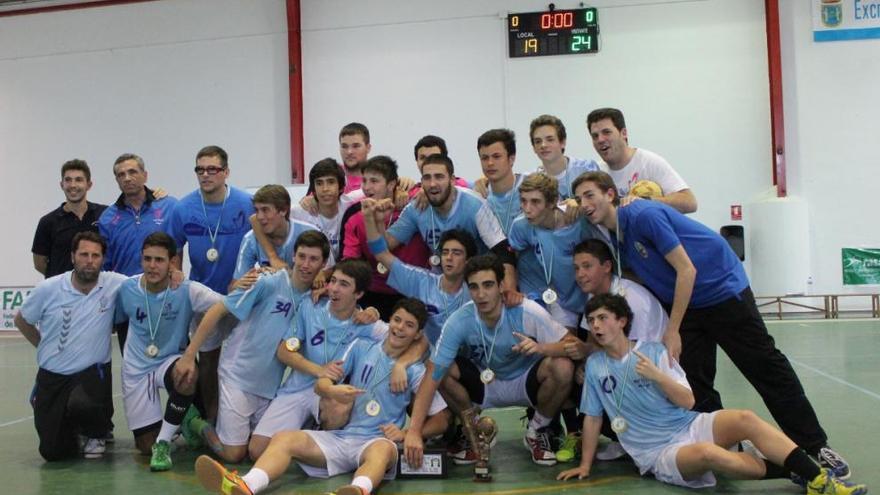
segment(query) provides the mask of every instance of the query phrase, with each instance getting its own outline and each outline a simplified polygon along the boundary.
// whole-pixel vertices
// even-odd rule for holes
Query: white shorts
[[[363,451],[372,444],[376,442],[388,442],[397,447],[394,443],[383,437],[364,437],[344,435],[342,431],[318,431],[304,430],[316,443],[324,455],[327,464],[326,468],[313,466],[299,462],[300,467],[311,477],[322,478],[332,477],[341,474],[355,471],[360,465]],[[389,469],[385,474],[384,479],[391,480],[395,478],[397,473],[397,463],[395,458]]]
[[[577,314],[566,309],[559,305],[558,301],[546,306],[547,311],[549,312],[552,318],[563,326],[569,328],[578,328],[578,316]]]
[[[253,434],[271,438],[278,432],[301,430],[311,415],[317,422],[318,418],[320,398],[311,387],[295,393],[279,394],[271,401],[254,430]]]
[[[251,433],[260,420],[269,405],[270,400],[241,390],[221,377],[219,377],[219,404],[216,431],[220,440],[224,445],[237,446],[247,445]]]
[[[169,367],[181,356],[174,355],[169,357],[148,373],[136,375],[128,373],[124,362],[122,369],[122,387],[124,408],[128,425],[132,431],[149,426],[162,420],[164,415],[163,406],[159,393],[159,388],[164,389],[164,377]]]
[[[529,369],[516,378],[509,380],[502,380],[497,378],[488,384],[484,385],[484,394],[483,401],[480,405],[482,409],[496,408],[512,406],[523,406],[534,407],[528,395],[527,388],[528,375],[532,372],[532,368]],[[539,366],[541,361],[537,361],[533,366]]]
[[[650,470],[658,480],[669,484],[692,488],[701,488],[714,486],[716,482],[714,475],[710,470],[694,480],[684,480],[678,468],[676,459],[679,449],[685,446],[703,442],[714,443],[713,425],[716,412],[709,413],[700,413],[691,424],[687,431],[683,432],[671,440],[670,444],[663,448]]]

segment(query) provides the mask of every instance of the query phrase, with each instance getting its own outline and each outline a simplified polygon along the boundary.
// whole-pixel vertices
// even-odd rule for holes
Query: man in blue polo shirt
[[[197,153],[194,171],[200,187],[182,198],[172,213],[168,232],[175,240],[181,253],[185,245],[189,244],[188,250],[191,269],[189,276],[192,280],[200,282],[216,292],[226,295],[235,270],[239,249],[244,236],[251,228],[249,217],[255,212],[248,192],[225,184],[229,175],[228,154],[220,146],[205,146]],[[199,355],[199,383],[207,419],[214,420],[216,416],[218,391],[217,378],[217,369],[223,335],[217,332],[210,341],[206,342]]]
[[[28,341],[36,347],[39,366],[33,400],[35,426],[40,439],[39,450],[44,459],[51,461],[68,459],[82,452],[86,458],[100,458],[105,450],[104,439],[112,427],[111,356],[110,340],[117,292],[127,277],[116,273],[101,271],[106,243],[96,232],[82,232],[73,237],[72,247],[73,270],[45,280],[32,291],[15,317],[15,324]]]
[[[662,203],[646,200],[635,200],[622,208],[613,179],[606,172],[589,172],[578,177],[572,185],[582,213],[590,222],[607,228],[622,259],[669,310],[669,320],[663,338],[671,359],[680,359],[696,398],[694,409],[703,413],[722,409],[720,394],[714,388],[717,346],[721,347],[760,394],[774,418],[786,434],[840,478],[849,477],[849,466],[839,455],[828,447],[826,436],[796,374],[784,354],[776,348],[773,338],[769,335],[755,303],[744,268],[725,240],[715,232]]]

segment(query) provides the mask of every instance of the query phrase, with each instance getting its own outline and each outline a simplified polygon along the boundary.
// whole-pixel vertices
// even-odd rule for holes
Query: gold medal
[[[285,340],[285,348],[290,352],[298,352],[301,346],[301,343],[299,339],[295,337],[292,337]]]

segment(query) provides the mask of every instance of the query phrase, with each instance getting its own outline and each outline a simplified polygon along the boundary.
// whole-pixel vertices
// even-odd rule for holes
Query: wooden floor
[[[20,337],[0,338],[0,446],[0,459],[8,472],[0,487],[0,494],[180,494],[203,493],[193,474],[194,452],[178,451],[173,456],[175,466],[169,473],[150,473],[147,458],[134,453],[133,441],[125,423],[118,381],[118,355],[114,356],[116,443],[109,446],[109,454],[102,460],[46,464],[40,459],[28,399],[35,373],[35,350]],[[880,430],[877,419],[880,403],[880,320],[845,321],[769,322],[770,330],[798,373],[834,448],[848,459],[853,469],[853,479],[880,490],[880,455],[873,449],[880,445]],[[521,441],[523,429],[519,409],[493,412],[500,424],[500,439],[493,453],[494,482],[487,484],[471,483],[469,467],[453,467],[447,480],[399,481],[383,484],[378,493],[436,494],[490,493],[516,495],[564,492],[597,494],[640,493],[687,493],[684,489],[665,486],[650,478],[641,478],[630,462],[597,463],[589,480],[564,483],[554,481],[555,475],[569,465],[542,468],[531,463]],[[766,419],[771,419],[756,393],[723,355],[719,360],[718,385],[727,407],[753,409]],[[321,494],[349,481],[348,475],[326,480],[307,479],[298,468],[293,467],[265,493],[279,494]],[[799,487],[782,480],[757,482],[720,479],[718,486],[701,493],[803,493]],[[247,464],[237,468],[246,472]]]

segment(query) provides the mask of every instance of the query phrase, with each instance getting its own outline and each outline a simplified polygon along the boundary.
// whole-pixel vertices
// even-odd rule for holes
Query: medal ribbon
[[[149,292],[146,287],[146,281],[144,278],[144,290],[146,311],[151,344],[155,344],[155,337],[158,331],[164,311],[168,294],[170,290],[170,286],[166,287],[163,295],[161,307],[156,323],[155,329],[154,330],[152,319],[150,313],[149,296]]]
[[[486,356],[486,363],[487,369],[491,369],[491,362],[498,333],[498,330],[496,329],[493,334],[491,346],[487,354],[486,349],[486,344],[484,332],[483,328],[485,326],[479,316],[479,312],[475,312],[475,319],[477,323],[480,333],[482,344],[483,349]],[[500,317],[499,320],[500,323]]]
[[[201,203],[206,222],[206,224],[211,242],[211,247],[214,248],[219,231],[222,215],[226,200],[228,199],[230,192],[227,186],[226,196],[225,194],[214,230],[212,231],[210,227],[210,221],[208,217],[205,204],[204,195],[200,194]]]
[[[326,307],[319,311],[322,322],[325,328],[325,336],[322,347],[324,358],[324,365],[330,361],[327,353],[327,343],[329,339],[330,329],[329,321],[327,316],[330,311],[329,307],[330,303],[328,302]],[[344,322],[344,327],[345,334],[336,344],[330,357],[335,356],[340,344],[350,336],[350,332],[349,328],[352,322],[351,318],[350,318]]]
[[[625,389],[630,375],[630,370],[635,367],[626,362],[625,366],[626,370],[624,379],[621,388],[621,393],[616,397],[612,388],[611,394],[617,409],[617,414],[618,416],[622,415],[621,411],[622,401],[625,393]],[[606,374],[608,377],[612,377],[608,365],[607,350],[603,355],[603,360]],[[627,353],[623,356],[625,357],[630,354],[630,345],[628,341],[627,347],[628,347]],[[629,361],[636,361],[635,356],[630,356]]]

